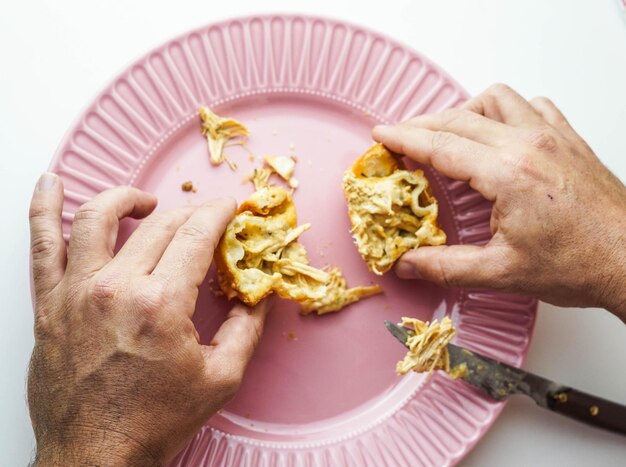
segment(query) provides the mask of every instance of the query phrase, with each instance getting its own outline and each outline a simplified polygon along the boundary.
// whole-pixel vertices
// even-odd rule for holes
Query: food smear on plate
[[[207,137],[208,145],[210,156],[210,160],[214,165],[218,165],[226,161],[233,170],[237,169],[236,164],[229,160],[224,153],[224,149],[227,143],[232,140],[237,144],[243,145],[245,142],[243,138],[247,137],[249,132],[246,126],[232,118],[226,118],[218,116],[207,107],[203,106],[198,109],[202,123],[201,128],[202,134]]]
[[[358,159],[354,163],[345,173],[343,179],[343,189],[348,205],[348,212],[352,227],[351,231],[359,252],[372,272],[381,275],[390,269],[401,255],[408,250],[424,245],[440,245],[445,243],[447,234],[438,226],[438,205],[430,190],[429,183],[422,170],[409,171],[405,169],[400,159],[380,144],[375,144]]]
[[[462,377],[467,373],[467,367],[463,364],[451,369],[447,346],[455,334],[455,330],[449,317],[445,316],[440,322],[436,319],[429,323],[415,318],[403,317],[400,325],[408,328],[409,336],[406,344],[409,349],[403,360],[397,363],[396,372],[401,375],[414,371],[420,373],[436,370],[442,370],[448,373],[455,379]]]
[[[382,288],[377,285],[348,289],[345,280],[338,268],[320,269],[311,266],[304,246],[298,242],[299,236],[310,228],[310,224],[297,225],[295,205],[288,191],[280,187],[266,186],[255,192],[240,205],[234,218],[229,224],[217,247],[215,259],[218,273],[218,282],[221,289],[229,299],[237,297],[249,306],[253,306],[266,296],[275,293],[281,297],[299,302],[303,315],[315,312],[321,314],[339,310],[357,300],[382,292]]]

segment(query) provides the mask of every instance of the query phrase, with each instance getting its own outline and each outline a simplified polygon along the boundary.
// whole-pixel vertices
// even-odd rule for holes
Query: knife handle
[[[626,406],[613,402],[567,387],[561,387],[548,395],[548,405],[550,409],[563,415],[577,420],[593,426],[599,427],[622,434],[626,434]]]

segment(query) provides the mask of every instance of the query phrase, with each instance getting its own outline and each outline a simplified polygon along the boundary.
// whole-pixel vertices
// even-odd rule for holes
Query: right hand
[[[482,94],[468,101],[459,108],[436,114],[423,115],[391,127],[375,127],[373,137],[391,150],[431,166],[448,177],[469,182],[470,186],[494,203],[491,218],[492,239],[484,246],[464,245],[423,247],[406,253],[397,264],[396,271],[401,278],[423,278],[447,286],[492,288],[528,294],[557,305],[605,307],[626,321],[626,187],[603,165],[583,139],[574,131],[560,111],[546,98],[536,98],[528,102],[506,85],[494,85]]]

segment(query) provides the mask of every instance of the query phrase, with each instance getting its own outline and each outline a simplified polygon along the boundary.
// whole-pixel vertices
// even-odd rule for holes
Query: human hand
[[[492,288],[528,294],[558,305],[601,306],[611,310],[626,321],[626,188],[600,161],[586,143],[571,127],[559,110],[546,98],[536,98],[528,102],[507,86],[495,85],[458,108],[437,114],[423,115],[391,127],[376,127],[373,131],[374,138],[392,150],[430,166],[448,177],[466,181],[486,198],[494,202],[491,218],[492,239],[484,246],[464,245],[425,247],[406,253],[397,264],[396,272],[402,278],[423,278],[447,286]]]
[[[28,401],[37,444],[37,465],[158,465],[178,452],[210,416],[223,406],[235,393],[261,334],[266,311],[263,304],[253,310],[242,305],[235,306],[209,345],[201,345],[192,321],[199,287],[206,275],[217,242],[234,213],[236,203],[227,199],[211,201],[197,208],[187,207],[147,217],[114,257],[114,250],[120,219],[126,217],[143,218],[152,212],[157,202],[154,196],[129,187],[121,187],[103,192],[81,207],[75,216],[67,255],[61,229],[63,190],[61,180],[54,174],[44,174],[35,190],[30,209],[33,278],[35,295],[35,342],[28,379]]]

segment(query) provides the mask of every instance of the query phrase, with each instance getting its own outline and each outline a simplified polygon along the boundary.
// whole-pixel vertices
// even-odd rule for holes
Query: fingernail
[[[397,276],[403,279],[419,279],[422,277],[417,270],[413,266],[413,265],[407,262],[399,262],[395,268],[395,272]]]
[[[373,132],[378,133],[387,131],[388,128],[390,128],[386,125],[384,125],[380,124],[382,125],[377,125],[373,128]]]
[[[39,191],[48,191],[52,189],[55,185],[57,181],[58,177],[55,173],[45,172],[39,179],[37,186]]]

